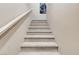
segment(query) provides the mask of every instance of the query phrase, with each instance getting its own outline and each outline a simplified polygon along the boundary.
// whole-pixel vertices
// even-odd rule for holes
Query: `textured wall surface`
[[[66,3],[60,4],[62,3],[58,4],[60,3],[56,4],[48,4],[48,19],[51,24],[52,31],[53,31],[56,37],[56,40],[59,46],[59,50],[61,54],[79,54],[79,4],[66,4],[68,3],[64,4]]]
[[[25,37],[28,26],[31,20],[31,13],[29,13],[29,14],[22,18],[21,19],[19,22],[12,27],[5,33],[1,36],[0,37],[0,54],[16,54],[20,51],[20,47],[23,41],[24,41],[24,37]],[[28,9],[29,11],[29,8],[27,4],[0,4],[0,8],[2,8],[0,11],[0,16],[2,13],[2,17],[1,15],[0,18],[3,20],[0,20],[0,26],[2,26],[6,24],[12,20],[26,11],[26,13]]]
[[[5,25],[16,17],[21,14],[26,10],[28,10],[29,6],[28,8],[28,4],[18,3],[0,3],[0,27],[4,26]]]

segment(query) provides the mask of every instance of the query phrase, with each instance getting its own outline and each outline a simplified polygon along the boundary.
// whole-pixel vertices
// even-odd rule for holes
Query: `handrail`
[[[0,28],[0,36],[4,33],[10,28],[14,25],[19,21],[20,21],[21,18],[26,15],[30,12],[31,12],[31,9],[29,9],[29,10],[20,15],[10,22],[6,25]]]

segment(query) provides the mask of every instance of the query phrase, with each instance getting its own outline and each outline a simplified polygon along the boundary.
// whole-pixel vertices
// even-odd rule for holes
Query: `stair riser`
[[[30,28],[34,28],[38,29],[36,28],[40,29],[42,28],[45,29],[43,28],[47,29],[50,27],[38,27],[40,26],[36,27],[34,26],[32,27],[28,27]]]
[[[50,37],[47,38],[43,37],[27,37],[23,39],[33,39],[31,38],[36,39],[56,39],[53,37],[54,38]]]
[[[28,33],[35,33],[33,32],[40,33],[53,33],[49,30],[28,30],[27,34]]]
[[[42,27],[46,26],[45,27],[49,25],[46,25],[38,24],[34,24],[29,26],[44,26]]]
[[[30,21],[33,22],[49,22],[47,21]]]
[[[37,22],[33,23],[35,22],[31,23],[32,24],[49,24],[47,23]]]
[[[32,24],[29,26],[48,26],[48,24]]]
[[[29,33],[26,35],[51,35],[53,34],[45,33],[40,33],[42,34],[38,33]]]
[[[28,29],[28,31],[52,31],[49,29]]]
[[[45,35],[43,34],[48,35],[46,34],[50,35],[53,33],[49,32],[27,32],[28,35],[33,35],[31,34],[38,35],[36,34],[41,35]]]
[[[53,33],[51,32],[26,32],[29,33],[41,33],[39,34],[44,33],[46,34],[47,33]]]
[[[54,39],[56,37],[53,35],[28,35],[24,38],[28,39],[31,38],[35,39],[33,38],[38,39]]]
[[[31,20],[34,21],[49,21],[47,20]]]
[[[28,30],[50,30],[50,28],[28,28]]]
[[[46,20],[39,20],[41,21],[38,20],[34,21],[33,19],[32,22],[49,22]]]
[[[50,27],[48,26],[28,26],[31,27]]]
[[[53,39],[26,39],[23,41],[28,42],[55,42],[55,40]]]
[[[46,51],[57,52],[58,50],[58,48],[56,47],[49,47],[51,48],[47,47],[34,47],[28,48],[30,47],[26,48],[25,47],[23,48],[22,46],[21,51],[24,52],[35,52],[33,51],[38,52],[46,52],[44,51],[48,52]]]
[[[30,22],[33,23],[44,23],[48,24],[48,22]]]
[[[47,24],[48,26],[48,23],[44,22],[33,22],[30,24]]]
[[[47,20],[31,20],[34,21],[49,21]]]
[[[41,29],[39,30],[46,29],[51,29],[49,28],[27,28],[30,29]]]
[[[52,35],[52,33],[27,33],[27,35]]]

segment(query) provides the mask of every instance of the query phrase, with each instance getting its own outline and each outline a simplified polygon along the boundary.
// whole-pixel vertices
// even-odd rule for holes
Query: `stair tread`
[[[27,29],[29,30],[40,31],[45,31],[43,30],[48,31],[52,31],[49,29]]]
[[[48,24],[48,22],[42,21],[44,22],[40,21],[33,21],[30,23],[44,23]]]
[[[48,26],[28,26],[31,27],[50,27]]]
[[[29,28],[40,28],[38,29],[43,28],[50,28],[47,26],[29,26]]]
[[[50,28],[27,28],[30,30],[44,30],[45,29],[46,30],[50,30]]]
[[[61,55],[57,52],[47,51],[45,52],[41,51],[43,52],[32,51],[34,52],[20,52],[19,55]]]
[[[24,38],[54,38],[56,36],[52,35],[28,35]]]
[[[49,32],[53,33],[49,30],[29,30],[26,32],[39,32],[37,33],[41,32],[44,33],[45,32]]]
[[[41,24],[39,23],[44,24],[48,24],[48,22],[31,22],[31,24],[38,24],[36,23]]]
[[[39,34],[44,33],[53,33],[51,32],[40,32],[34,31],[36,32],[27,32],[27,34],[30,33],[41,33]]]
[[[49,22],[47,21],[43,21],[45,20],[41,21],[42,20],[38,21],[30,21],[33,22]]]
[[[34,21],[49,21],[47,20],[31,20]]]
[[[31,38],[31,40],[35,39],[36,40],[41,40],[39,39],[44,40],[55,40],[51,38],[50,39],[46,38]],[[28,40],[30,40],[29,38]]]
[[[40,24],[44,23],[48,24],[48,22],[31,22],[32,24],[35,23],[42,23]]]
[[[45,33],[39,33],[35,32],[37,33],[29,32],[31,33],[27,33],[27,35],[54,35],[51,33],[47,33],[49,32]]]
[[[23,41],[32,42],[55,42],[55,41],[54,37],[53,39],[43,38],[29,38],[31,39],[26,39]]]
[[[48,24],[48,22],[31,22],[31,24],[41,24],[39,23],[44,24]]]
[[[23,41],[30,42],[55,42],[55,39],[45,39],[47,38],[43,39],[45,38],[41,39],[38,38],[34,39],[36,38],[32,38],[30,39],[26,39]]]
[[[20,46],[23,47],[58,47],[56,43],[57,42],[25,42]]]
[[[49,29],[51,28],[45,27],[30,27],[27,29]]]
[[[50,26],[47,24],[38,24],[32,23],[34,24],[30,24],[30,26]]]
[[[29,26],[47,26],[49,25],[45,25],[39,24],[41,25],[37,24],[32,24]]]

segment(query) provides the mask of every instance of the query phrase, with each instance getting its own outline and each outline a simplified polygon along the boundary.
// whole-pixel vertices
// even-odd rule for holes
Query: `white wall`
[[[21,44],[23,43],[24,39],[25,35],[26,37],[26,32],[29,24],[31,20],[31,15],[29,12],[29,14],[22,18],[21,17],[21,21],[20,21],[15,25],[11,28],[5,33],[1,36],[0,37],[0,54],[17,54],[20,50]],[[0,19],[0,25],[1,27],[5,25],[10,22],[10,21],[14,19],[18,16],[25,12],[27,12],[28,9],[29,11],[29,7],[28,6],[30,5],[26,4],[22,4],[16,3],[18,4],[0,4],[0,17],[1,21]]]
[[[48,19],[51,24],[50,23],[53,33],[55,34],[57,43],[58,43],[60,53],[63,54],[79,54],[79,4],[63,4],[65,3],[61,4],[62,3],[58,4],[48,4]]]
[[[26,10],[28,10],[28,4],[18,3],[12,3],[14,4],[10,3],[0,3],[0,27],[4,26],[5,25],[16,17],[22,13]]]
[[[31,3],[31,7],[33,10],[33,18],[31,19],[36,20],[47,20],[47,18],[46,14],[40,14],[40,3]]]

